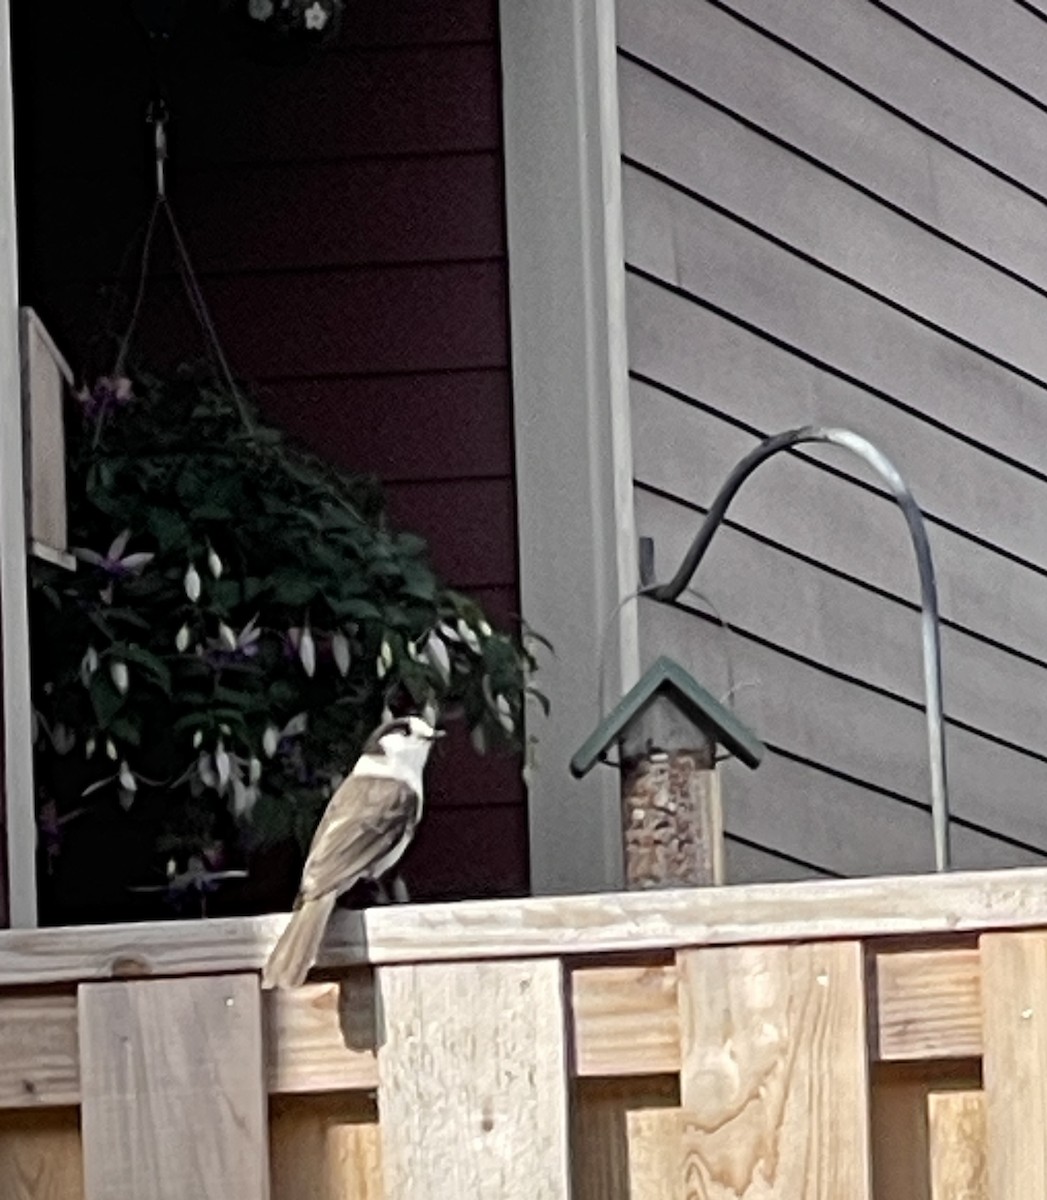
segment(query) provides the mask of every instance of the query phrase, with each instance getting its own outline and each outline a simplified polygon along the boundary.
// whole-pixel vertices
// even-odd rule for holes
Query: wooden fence
[[[1047,870],[392,908],[337,917],[317,981],[291,993],[261,994],[257,974],[283,918],[0,933],[0,1196],[5,1200],[193,1200],[601,1200],[1030,1200],[1047,1196]]]

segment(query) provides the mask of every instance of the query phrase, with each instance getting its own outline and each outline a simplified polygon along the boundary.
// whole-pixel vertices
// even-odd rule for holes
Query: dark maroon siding
[[[341,42],[304,63],[264,64],[230,52],[197,25],[171,57],[171,196],[234,370],[257,383],[267,415],[332,461],[383,478],[394,517],[430,538],[435,562],[450,582],[477,595],[503,623],[517,610],[517,580],[496,0],[351,0]],[[37,0],[14,0],[23,299],[38,309],[74,361],[105,319],[98,288],[111,282],[148,205],[151,180],[144,112],[151,85],[150,51],[123,2],[61,6],[61,18]],[[526,812],[518,762],[478,760],[462,737],[432,770],[433,812],[409,865],[415,893],[431,897],[522,892],[527,886]],[[167,271],[171,260],[165,248],[158,257],[140,339],[159,358],[173,346],[182,358],[202,345]],[[121,281],[131,287],[134,260]]]

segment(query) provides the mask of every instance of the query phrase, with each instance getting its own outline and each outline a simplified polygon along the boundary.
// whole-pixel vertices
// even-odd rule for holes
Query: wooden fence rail
[[[10,1200],[465,1200],[1011,1200],[1047,1196],[1047,870],[391,908],[336,918],[315,980],[292,992],[261,993],[257,975],[285,918],[0,933],[0,1198]]]

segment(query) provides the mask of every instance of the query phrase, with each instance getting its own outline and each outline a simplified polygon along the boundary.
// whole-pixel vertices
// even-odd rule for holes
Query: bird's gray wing
[[[341,893],[360,878],[369,878],[371,868],[412,833],[418,818],[418,798],[413,789],[394,780],[350,775],[333,796],[315,833],[303,872],[299,897],[307,899],[335,890]]]

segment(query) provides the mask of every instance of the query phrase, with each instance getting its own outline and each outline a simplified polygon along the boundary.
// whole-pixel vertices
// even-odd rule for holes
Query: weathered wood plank
[[[68,554],[64,417],[66,393],[72,382],[72,373],[36,313],[30,308],[23,308],[20,315],[20,345],[22,361],[22,394],[25,447],[25,481],[28,535],[36,552],[68,567],[76,567]]]
[[[436,1194],[469,1196],[481,1200],[561,1200],[569,1194],[567,1060],[563,970],[557,959],[528,962],[400,966],[379,969],[378,980],[382,1025],[379,1055],[379,1106],[383,1169],[387,1193],[399,1200],[428,1200]]]
[[[73,995],[31,994],[0,995],[0,1108],[60,1107],[78,1104],[80,1096],[80,1080],[76,1001]]]
[[[804,58],[752,30],[718,7],[678,0],[633,5],[626,0],[618,5],[619,45],[891,203],[1025,277],[1047,285],[1047,210],[1034,198]],[[935,0],[934,11],[943,16],[960,7],[986,29],[980,47],[1013,72],[1021,59],[1041,64],[1040,38],[1015,46],[1007,24],[1029,20],[1016,5],[1006,5],[998,13],[974,0],[953,7],[950,0]],[[636,146],[636,117],[627,90],[623,88],[622,135],[627,150]],[[907,8],[925,10],[925,0],[903,0]]]
[[[1047,1068],[1047,933],[986,934],[981,940],[984,1029],[983,1073],[986,1110],[988,1194],[994,1197],[1029,1197],[1047,1194],[1047,1093],[1042,1085]]]
[[[681,1163],[678,1078],[666,1075],[626,1080],[594,1079],[576,1081],[571,1108],[573,1200],[675,1200],[673,1191],[658,1191]],[[662,1161],[665,1153],[671,1156],[668,1162]]]
[[[266,1093],[264,1088],[260,993],[257,979],[248,975],[82,985],[78,998],[81,1057],[85,1200],[184,1200],[188,1195],[204,1200],[265,1200],[269,1195]]]
[[[688,1193],[710,1200],[749,1200],[783,1194],[806,1200],[843,1196],[864,1200],[871,1196],[868,1077],[865,1034],[865,998],[862,949],[856,942],[817,946],[756,946],[680,952],[678,956],[682,1031],[681,1102],[685,1111],[683,1135]]]
[[[679,1022],[675,966],[654,967],[623,967],[575,968],[570,975],[571,1009],[576,1074],[583,1076],[649,1075],[677,1070],[679,1065]]]
[[[898,22],[887,12],[862,0],[836,0],[831,24],[822,21],[820,10],[802,5],[774,5],[761,0],[731,0],[730,7],[786,40],[902,112],[1042,194],[1047,192],[1047,126],[1028,102]]]
[[[860,879],[834,879],[644,893],[616,893],[400,906],[336,915],[319,959],[322,967],[341,969],[361,964],[429,963],[614,953],[630,954],[686,948],[854,938],[917,937],[1041,927],[1047,912],[1047,869],[1032,868]],[[0,932],[0,987],[107,979],[118,973],[153,977],[259,971],[289,917],[285,913],[258,917]]]
[[[0,1114],[0,1195],[6,1200],[84,1200],[80,1129],[76,1109],[68,1108],[42,1112]]]
[[[873,955],[872,968],[875,981],[875,1056],[883,1061],[902,1061],[980,1057],[982,1050],[981,964],[977,949],[890,951]]]
[[[683,1139],[685,1114],[679,1109],[657,1110],[659,1109],[626,1112],[626,1127],[629,1156],[629,1185],[628,1200],[697,1200],[698,1194],[691,1190],[686,1191]]]
[[[745,126],[718,109],[625,60],[620,68],[625,107],[635,126],[623,149],[629,157],[699,194],[863,286],[1042,379],[1047,373],[1047,353],[1039,345],[1034,332],[1047,310],[1046,298],[818,167],[788,148]]]
[[[274,1102],[270,1110],[270,1152],[272,1172],[272,1200],[387,1200],[381,1173],[380,1142],[374,1102],[362,1096],[343,1095],[286,1098]]]
[[[988,1200],[989,1196],[986,1168],[986,1127],[984,1094],[977,1091],[932,1092],[928,1098],[928,1115],[930,1150],[931,1200]]]
[[[365,969],[351,972],[344,980],[266,993],[263,999],[268,1088],[271,1093],[317,1092],[372,1088],[377,1084],[376,1035],[374,1020],[374,991],[371,973]]]

